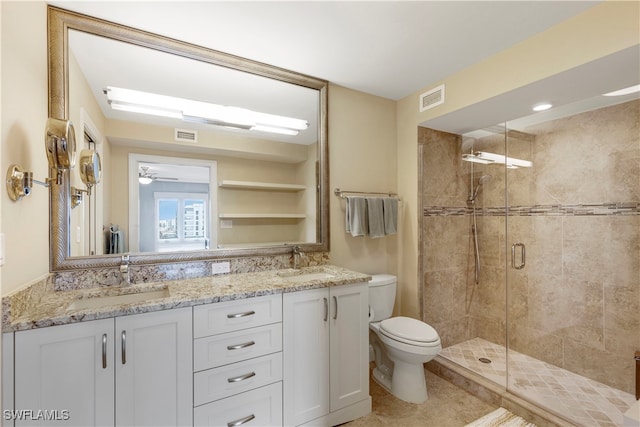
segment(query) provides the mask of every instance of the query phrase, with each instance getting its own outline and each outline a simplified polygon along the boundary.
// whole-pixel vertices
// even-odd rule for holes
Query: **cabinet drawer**
[[[277,323],[265,326],[202,338],[194,340],[194,371],[199,371],[229,364],[281,351],[282,347],[282,323]]]
[[[194,426],[282,426],[282,383],[278,382],[273,384],[194,408]]]
[[[226,302],[210,304],[194,307],[194,338],[197,338],[275,323],[282,321],[282,295],[278,294]]]
[[[194,374],[194,407],[260,387],[282,380],[282,353],[275,353],[270,355],[260,357],[200,372]]]

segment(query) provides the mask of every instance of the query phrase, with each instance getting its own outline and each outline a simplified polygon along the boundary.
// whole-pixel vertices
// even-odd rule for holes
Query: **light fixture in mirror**
[[[114,87],[106,87],[105,92],[110,107],[117,110],[181,119],[188,122],[202,123],[217,126],[290,135],[296,135],[309,127],[309,123],[305,120],[257,112],[238,107],[220,105],[164,95]]]
[[[94,224],[94,234],[100,238],[101,230],[115,228],[130,240],[139,235],[130,208],[138,204],[131,194],[132,181],[139,192],[142,173],[138,164],[132,171],[127,160],[131,155],[147,155],[217,162],[218,184],[211,188],[209,233],[199,248],[170,251],[140,249],[130,254],[132,264],[197,260],[234,256],[283,254],[290,252],[292,239],[272,240],[255,232],[284,226],[298,230],[295,242],[305,251],[328,251],[327,82],[241,58],[55,8],[49,6],[50,110],[53,117],[70,118],[78,123],[78,139],[88,128],[81,123],[91,123],[103,137],[97,147],[103,160],[103,185],[99,185],[95,203],[98,217]],[[181,109],[181,117],[162,117],[118,111],[111,108],[104,93],[106,87],[124,88],[210,104],[234,106],[266,115],[301,119],[293,125],[280,123],[270,124],[252,118],[250,130],[212,127],[210,115],[198,113],[196,122],[184,122],[190,109]],[[51,222],[51,270],[119,265],[119,258],[106,253],[107,244],[99,244],[88,254],[74,248],[71,232],[81,220],[75,220],[67,204],[71,177],[52,191]],[[283,217],[273,216],[286,198],[290,207]],[[228,185],[224,182],[242,182],[244,186]],[[138,216],[138,223],[150,221]],[[134,248],[133,239],[125,247]],[[258,236],[257,241],[250,241],[250,236]]]

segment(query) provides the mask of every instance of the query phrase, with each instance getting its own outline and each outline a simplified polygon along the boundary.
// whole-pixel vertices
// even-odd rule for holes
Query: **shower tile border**
[[[640,215],[640,202],[617,202],[613,203],[581,204],[559,204],[520,206],[476,208],[476,214],[483,216],[627,216]],[[433,206],[427,206],[423,208],[423,217],[440,216],[466,216],[473,214],[473,208],[467,207]]]

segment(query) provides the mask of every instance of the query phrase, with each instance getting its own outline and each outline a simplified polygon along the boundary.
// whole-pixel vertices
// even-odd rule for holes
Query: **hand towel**
[[[396,234],[397,230],[398,210],[398,199],[394,197],[385,197],[383,200],[384,222],[384,230],[386,235]]]
[[[377,238],[385,236],[385,227],[383,207],[383,198],[375,197],[366,197],[367,207],[367,211],[369,227],[369,236],[373,238]]]
[[[355,237],[358,236],[363,236],[367,234],[368,227],[367,224],[367,211],[365,198],[349,196],[346,199],[346,211],[345,215],[346,221],[346,231]]]
[[[124,232],[121,230],[119,230],[113,233],[112,233],[114,241],[114,252],[112,253],[125,253],[126,251],[124,237]]]

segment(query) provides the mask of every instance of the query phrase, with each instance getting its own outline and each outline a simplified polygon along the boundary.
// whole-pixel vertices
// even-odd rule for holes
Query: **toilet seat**
[[[383,320],[380,324],[380,332],[389,338],[406,344],[418,346],[431,346],[440,345],[440,338],[436,331],[429,325],[416,319],[401,316]]]

